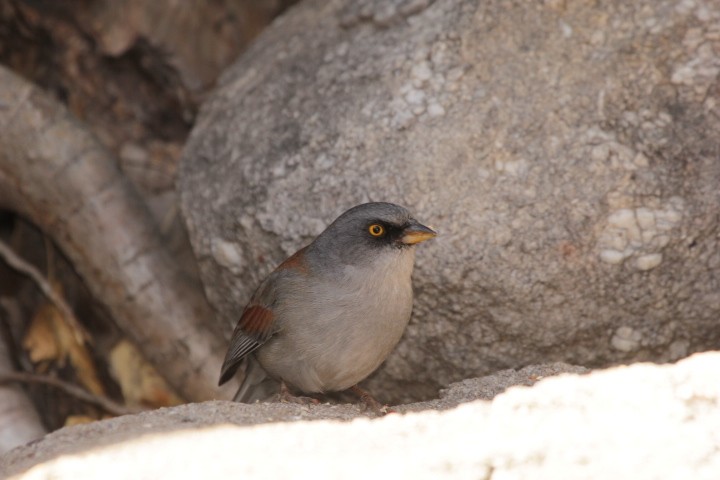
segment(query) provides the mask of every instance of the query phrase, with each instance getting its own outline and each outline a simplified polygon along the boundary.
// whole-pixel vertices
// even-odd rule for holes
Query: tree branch
[[[20,388],[0,385],[0,456],[16,447],[41,437],[46,433],[39,417],[26,393]],[[0,327],[0,376],[5,373],[13,371],[8,344],[10,339],[5,337],[9,333]]]
[[[88,334],[79,322],[70,307],[62,296],[58,293],[35,267],[23,259],[18,255],[4,242],[0,239],[0,255],[10,267],[28,276],[33,280],[43,293],[59,310],[72,329],[78,343],[81,344],[85,343],[89,338]]]
[[[157,227],[146,206],[132,186],[119,170],[117,162],[98,142],[79,121],[48,95],[33,86],[28,94],[29,83],[6,69],[0,67],[0,124],[5,126],[0,131],[0,208],[9,208],[29,218],[49,235],[70,260],[96,299],[103,303],[121,329],[140,349],[144,355],[182,396],[193,401],[231,397],[238,383],[221,389],[216,386],[225,347],[224,332],[207,302],[200,285],[188,280],[165,249]]]
[[[139,413],[143,411],[143,409],[128,407],[117,403],[107,398],[92,393],[74,384],[56,378],[43,375],[21,372],[6,372],[0,374],[0,385],[12,382],[33,383],[45,384],[59,389],[68,394],[76,398],[99,407],[111,414],[116,415],[123,415]]]

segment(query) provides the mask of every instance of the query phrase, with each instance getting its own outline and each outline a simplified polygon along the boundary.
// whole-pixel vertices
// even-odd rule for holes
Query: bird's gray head
[[[338,217],[313,243],[313,250],[321,251],[327,256],[338,260],[345,264],[354,264],[367,262],[369,256],[387,252],[408,249],[421,242],[436,236],[436,232],[414,219],[406,208],[392,203],[375,202],[358,205],[348,210]]]

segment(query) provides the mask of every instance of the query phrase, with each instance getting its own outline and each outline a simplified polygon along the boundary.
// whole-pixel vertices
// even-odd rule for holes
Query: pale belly
[[[376,275],[377,281],[359,284],[331,285],[319,289],[302,299],[295,299],[293,310],[282,313],[288,316],[283,329],[257,351],[256,356],[261,365],[271,375],[306,393],[345,390],[366,378],[386,359],[400,339],[410,318],[412,308],[411,265],[405,275]]]

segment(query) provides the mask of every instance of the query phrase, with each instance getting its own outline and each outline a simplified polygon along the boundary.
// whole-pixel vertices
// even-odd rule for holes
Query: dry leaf
[[[52,303],[46,303],[40,307],[32,319],[30,327],[23,341],[23,346],[28,352],[31,360],[36,364],[43,361],[53,361],[62,367],[69,360],[75,371],[79,381],[89,391],[98,395],[105,395],[104,389],[99,379],[95,365],[89,352],[84,344],[77,339],[81,338],[77,333],[67,322],[59,310]],[[55,284],[52,288],[61,293],[59,286]]]
[[[91,392],[98,395],[105,395],[104,389],[98,377],[96,368],[91,356],[84,344],[78,342],[76,332],[67,324],[59,311],[53,306],[49,306],[54,312],[53,321],[54,319],[55,334],[62,352],[69,358],[71,364],[74,368],[79,380],[81,384]]]
[[[45,361],[53,361],[62,362],[60,348],[55,337],[52,319],[47,312],[44,311],[44,308],[40,308],[33,318],[22,342],[23,347],[28,353],[30,360],[35,364]]]
[[[69,415],[65,420],[64,426],[71,426],[75,425],[91,423],[97,421],[97,419],[86,415]]]
[[[170,388],[152,365],[145,360],[135,346],[125,340],[121,340],[112,350],[109,357],[111,372],[120,386],[124,399],[128,405],[145,405],[155,407],[178,405],[183,402]]]

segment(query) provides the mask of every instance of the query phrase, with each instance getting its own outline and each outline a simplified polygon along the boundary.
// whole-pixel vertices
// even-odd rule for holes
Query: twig
[[[83,344],[90,338],[75,316],[67,303],[64,299],[50,284],[37,269],[19,256],[4,242],[0,239],[0,255],[8,265],[16,270],[29,276],[37,285],[43,293],[58,309],[73,330],[75,337],[79,344]]]
[[[128,407],[124,406],[104,397],[92,393],[71,383],[49,376],[23,372],[5,372],[0,374],[0,385],[12,382],[33,383],[38,383],[52,386],[61,390],[68,394],[81,400],[95,405],[114,415],[124,415],[140,413],[143,409]]]

